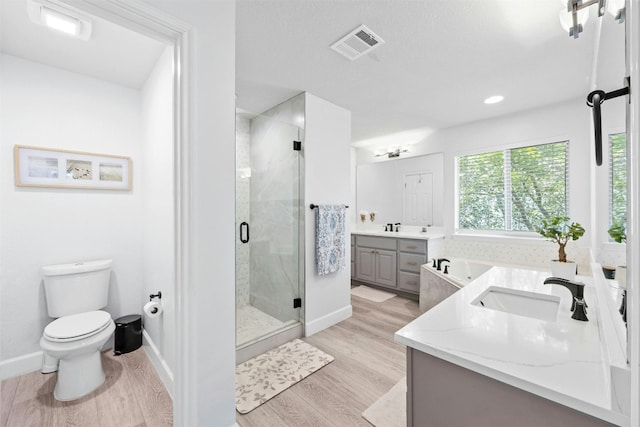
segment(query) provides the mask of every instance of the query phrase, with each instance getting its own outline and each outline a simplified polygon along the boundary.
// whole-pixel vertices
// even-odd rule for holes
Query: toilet
[[[43,362],[42,373],[58,372],[54,393],[55,399],[61,401],[75,400],[89,394],[104,382],[105,376],[102,366],[100,351],[115,329],[115,325],[108,312],[99,310],[107,305],[111,263],[111,259],[41,267],[49,317],[57,318],[46,326],[40,342],[43,353]]]

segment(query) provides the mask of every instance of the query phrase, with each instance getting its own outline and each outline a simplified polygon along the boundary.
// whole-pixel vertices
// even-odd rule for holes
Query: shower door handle
[[[250,238],[249,229],[249,224],[246,222],[242,222],[240,225],[240,241],[243,243],[248,243]],[[244,235],[243,233],[244,230]]]

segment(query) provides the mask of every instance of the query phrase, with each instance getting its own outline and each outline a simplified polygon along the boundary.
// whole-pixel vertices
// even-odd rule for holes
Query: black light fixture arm
[[[601,104],[608,99],[610,99],[630,94],[630,82],[629,77],[625,77],[625,87],[608,93],[601,90],[595,90],[589,93],[587,97],[587,105],[592,108],[595,139],[595,147],[596,165],[602,165],[602,146],[601,111]]]

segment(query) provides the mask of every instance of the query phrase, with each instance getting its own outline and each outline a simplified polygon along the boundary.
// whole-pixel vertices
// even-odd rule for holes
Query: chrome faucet
[[[573,313],[572,318],[576,320],[584,321],[588,321],[586,313],[586,308],[588,307],[584,298],[584,283],[576,282],[557,277],[549,277],[544,280],[544,284],[554,284],[562,286],[568,289],[572,294],[573,299],[571,309]]]

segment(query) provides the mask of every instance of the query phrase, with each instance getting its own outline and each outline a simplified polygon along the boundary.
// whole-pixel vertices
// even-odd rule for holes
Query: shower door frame
[[[240,343],[236,342],[236,364],[240,363],[294,339],[303,337],[305,333],[304,325],[305,319],[305,223],[304,200],[304,140],[305,130],[301,125],[265,115],[269,111],[303,94],[303,92],[290,98],[260,114],[256,114],[251,120],[256,117],[274,120],[283,125],[297,129],[296,141],[302,141],[299,149],[289,146],[295,154],[297,165],[297,179],[298,185],[296,189],[298,202],[295,230],[297,238],[297,262],[296,287],[292,297],[301,299],[301,305],[297,309],[297,315],[288,321],[296,323],[287,324],[280,328],[268,332],[263,335],[257,336],[246,342]],[[237,255],[238,241],[240,233],[236,237],[236,267],[238,262]],[[236,193],[237,191],[238,175],[237,171],[238,165],[236,156]],[[241,218],[236,215],[236,230],[240,226],[239,222]],[[284,304],[289,304],[293,301],[288,299],[279,301]],[[283,140],[282,144],[290,144],[294,141]],[[249,212],[252,212],[251,203],[249,201]],[[237,152],[237,132],[236,134],[236,154]],[[253,226],[253,222],[249,217],[249,223]],[[238,304],[238,297],[236,293],[236,304]],[[238,287],[236,277],[236,292]],[[236,315],[236,329],[237,327],[237,313]]]

